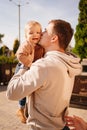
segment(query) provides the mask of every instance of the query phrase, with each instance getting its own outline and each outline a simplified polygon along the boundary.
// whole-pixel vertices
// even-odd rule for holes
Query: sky
[[[18,38],[19,36],[19,9],[18,5],[20,5],[20,33],[21,45],[24,40],[25,40],[24,33],[24,28],[26,23],[31,20],[35,20],[41,23],[43,30],[45,29],[48,24],[49,21],[53,19],[62,19],[67,21],[70,22],[71,25],[75,33],[76,25],[78,24],[78,20],[79,12],[78,5],[80,0],[0,0],[0,34],[4,34],[4,37],[1,39],[3,40],[3,44],[10,48],[8,49],[13,49],[14,40]],[[70,43],[72,47],[75,45],[75,41],[73,36],[71,43]],[[26,3],[29,2],[29,4]]]

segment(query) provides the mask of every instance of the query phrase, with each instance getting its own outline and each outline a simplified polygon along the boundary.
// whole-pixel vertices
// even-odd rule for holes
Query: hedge
[[[18,63],[18,61],[15,56],[10,56],[8,57],[3,55],[1,56],[0,57],[0,64],[10,63],[8,64],[12,63],[15,64],[13,63]]]

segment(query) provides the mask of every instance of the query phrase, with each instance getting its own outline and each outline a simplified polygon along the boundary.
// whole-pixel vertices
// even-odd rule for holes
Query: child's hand
[[[34,50],[32,50],[32,54],[29,54],[27,58],[28,59],[27,63],[28,61],[28,67],[30,67],[34,59]]]

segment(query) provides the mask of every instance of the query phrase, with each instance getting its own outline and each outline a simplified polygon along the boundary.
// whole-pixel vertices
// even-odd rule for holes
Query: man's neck
[[[63,53],[65,53],[65,50],[57,46],[51,46],[47,48],[45,48],[45,52],[52,51],[59,51]]]

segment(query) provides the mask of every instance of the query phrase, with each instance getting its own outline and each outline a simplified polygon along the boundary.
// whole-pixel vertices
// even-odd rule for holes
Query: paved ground
[[[6,98],[6,87],[2,86],[0,86],[0,130],[29,130],[27,125],[20,122],[17,116],[16,117],[16,112],[18,108],[18,102],[14,101],[11,101]]]
[[[18,108],[18,102],[16,101],[9,101],[6,97],[6,86],[0,86],[0,130],[29,130],[28,126],[26,124],[22,124],[16,116],[16,114],[15,114]],[[81,117],[83,117],[87,122],[87,110],[83,109],[72,108],[70,107],[69,109],[70,113],[68,114],[73,115],[77,115]]]

